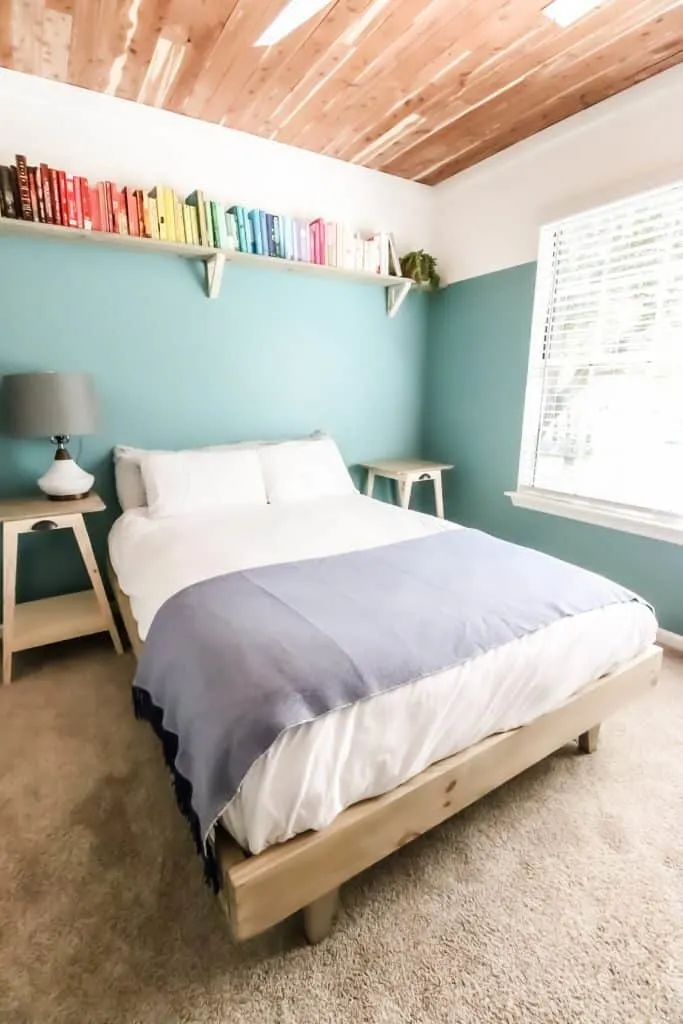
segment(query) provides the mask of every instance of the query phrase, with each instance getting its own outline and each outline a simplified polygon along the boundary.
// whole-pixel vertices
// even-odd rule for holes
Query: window
[[[548,225],[541,232],[533,326],[517,492],[509,496],[517,504],[683,543],[683,182]]]

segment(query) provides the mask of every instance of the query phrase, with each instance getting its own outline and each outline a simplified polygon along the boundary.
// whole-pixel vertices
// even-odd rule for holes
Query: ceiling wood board
[[[548,72],[548,63],[566,53],[574,46],[581,45],[584,53],[607,44],[613,39],[612,14],[608,6],[598,10],[589,25],[576,25],[559,34],[545,18],[534,35],[529,34],[521,39],[513,34],[508,38],[489,39],[488,49],[480,53],[487,58],[481,62],[470,58],[457,69],[458,73],[448,91],[425,92],[425,105],[421,108],[427,124],[422,129],[418,126],[406,132],[382,154],[381,165],[386,168],[395,157],[409,154],[412,147],[438,132],[456,124],[458,117],[481,108],[488,115],[497,98],[505,95],[505,104],[509,103],[506,93],[531,75]],[[641,0],[624,16],[622,24],[641,23],[644,15],[650,16],[671,5],[671,0]],[[553,82],[552,98],[557,95],[557,83]],[[403,111],[397,111],[393,116],[399,119]],[[377,166],[377,162],[369,160],[370,166]]]
[[[683,60],[683,0],[604,0],[595,10],[564,30],[541,13],[548,0],[336,0],[273,47],[261,48],[252,45],[283,7],[286,0],[13,0],[0,6],[0,65],[172,110],[432,185],[561,120]]]
[[[626,87],[630,74],[634,77],[642,68],[642,52],[652,43],[652,63],[659,62],[667,53],[655,52],[652,35],[654,25],[659,46],[671,47],[671,53],[683,47],[683,23],[677,10],[671,10],[652,21],[642,22],[635,31],[620,34],[608,26],[600,44],[593,45],[590,40],[581,41],[548,64],[544,64],[501,91],[494,92],[488,101],[467,103],[467,109],[455,117],[439,131],[402,152],[391,162],[383,160],[382,169],[398,174],[395,168],[400,166],[402,176],[420,178],[433,173],[437,165],[457,156],[461,149],[472,147],[478,142],[487,143],[494,133],[509,130],[519,118],[525,118],[532,112],[550,113],[552,123],[565,117],[562,100],[566,92],[584,93],[591,98],[582,107],[587,107]],[[602,90],[588,89],[597,75],[601,76]],[[548,92],[548,82],[552,82],[552,94]]]

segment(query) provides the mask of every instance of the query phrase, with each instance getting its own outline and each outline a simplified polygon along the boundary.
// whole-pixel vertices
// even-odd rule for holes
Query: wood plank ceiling
[[[285,0],[0,0],[0,64],[218,123],[432,185],[566,117],[683,60],[683,0],[606,0],[568,29],[559,28],[541,12],[549,0],[332,0],[325,9],[274,47],[258,48],[252,45],[285,4]]]

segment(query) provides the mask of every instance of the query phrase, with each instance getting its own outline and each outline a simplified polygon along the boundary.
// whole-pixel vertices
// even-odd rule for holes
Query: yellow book
[[[185,243],[187,240],[185,229],[183,210],[183,205],[174,193],[175,207],[175,215],[176,241],[180,243]]]
[[[163,191],[167,238],[168,241],[176,241],[175,208],[175,195],[173,190],[165,186]]]
[[[163,186],[157,186],[149,192],[150,199],[154,201],[157,213],[158,233],[159,239],[165,241],[169,239],[167,220],[166,215],[165,190]]]
[[[160,240],[160,228],[157,207],[157,199],[150,196],[145,196],[145,205],[149,212],[149,222],[152,239]]]
[[[185,204],[189,214],[191,229],[192,243],[196,246],[201,244],[199,232],[198,213],[197,207]]]
[[[192,226],[190,212],[190,207],[183,203],[181,207],[183,219],[185,238],[187,244],[194,244],[194,241],[192,231]]]

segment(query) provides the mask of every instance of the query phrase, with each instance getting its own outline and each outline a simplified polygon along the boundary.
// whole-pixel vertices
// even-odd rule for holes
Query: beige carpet
[[[200,865],[174,801],[155,737],[130,713],[128,687],[133,665],[129,655],[119,660],[97,639],[24,656],[22,679],[0,693],[0,1023],[165,1024],[368,1022],[446,1022],[561,1024],[680,1024],[683,1020],[683,662],[669,657],[659,689],[606,724],[599,752],[591,757],[564,750],[343,888],[343,910],[333,936],[317,948],[306,947],[295,919],[238,949],[230,944],[219,909],[200,879]]]

